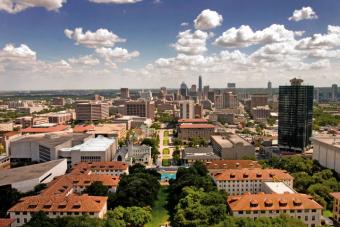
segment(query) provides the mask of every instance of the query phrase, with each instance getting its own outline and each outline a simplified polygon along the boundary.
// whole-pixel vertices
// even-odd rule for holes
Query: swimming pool
[[[176,174],[174,173],[161,173],[161,180],[165,180],[176,179]]]

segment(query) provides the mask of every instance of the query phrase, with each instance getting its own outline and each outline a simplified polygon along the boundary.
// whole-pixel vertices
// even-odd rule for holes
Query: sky
[[[221,88],[226,87],[228,82],[235,82],[237,86],[248,88],[265,87],[270,80],[274,87],[287,84],[292,77],[302,78],[306,84],[325,87],[340,83],[340,0],[151,0],[0,0],[0,90],[94,89],[116,89],[121,87],[138,88],[158,88],[162,86],[173,88],[179,87],[182,80],[189,85],[198,83],[198,76],[202,75],[204,85]]]

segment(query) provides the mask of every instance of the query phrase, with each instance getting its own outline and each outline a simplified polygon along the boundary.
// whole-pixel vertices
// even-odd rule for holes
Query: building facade
[[[109,116],[109,106],[107,103],[101,102],[92,101],[88,102],[81,102],[76,104],[76,119],[80,121],[90,121],[103,120],[108,118]]]

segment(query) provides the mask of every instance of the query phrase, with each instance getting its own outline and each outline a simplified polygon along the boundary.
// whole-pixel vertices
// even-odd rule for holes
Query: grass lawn
[[[169,137],[168,139],[167,137],[163,139],[163,144],[164,146],[168,146],[169,144]]]
[[[169,155],[170,153],[170,152],[169,148],[164,148],[163,151],[163,155]]]
[[[329,217],[327,218],[332,217],[333,214],[332,213],[330,210],[324,210],[323,212],[323,216],[327,217]]]
[[[158,200],[156,200],[154,205],[152,208],[152,221],[145,225],[145,227],[158,227],[166,222],[168,222],[167,221],[169,217],[168,212],[165,208],[167,196],[166,187],[161,187],[161,188],[158,194]]]
[[[162,159],[162,166],[170,166],[170,160],[168,159]]]
[[[164,135],[163,133],[164,137],[168,137],[169,135],[169,131],[164,131]]]

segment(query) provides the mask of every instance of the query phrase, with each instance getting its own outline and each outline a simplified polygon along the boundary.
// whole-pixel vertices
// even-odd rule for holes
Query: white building
[[[194,108],[195,104],[193,100],[181,100],[180,102],[179,100],[180,110],[180,118],[185,119],[191,119],[195,118],[195,113]]]
[[[119,148],[114,158],[114,160],[129,163],[129,165],[132,165],[136,163],[140,163],[146,165],[151,165],[152,163],[151,151],[151,147],[146,145],[133,145],[133,143],[129,143],[129,144],[130,145]]]
[[[311,139],[313,146],[313,160],[317,160],[322,166],[335,170],[340,176],[340,137],[338,136],[335,137],[330,135],[326,135],[328,136],[320,136],[312,137]]]
[[[10,185],[11,187],[16,189],[21,192],[27,192],[33,190],[36,185],[44,183],[45,184],[51,182],[54,178],[65,174],[67,169],[67,163],[66,159],[61,159],[42,163],[21,167],[9,169],[4,169],[0,171],[0,186]]]

